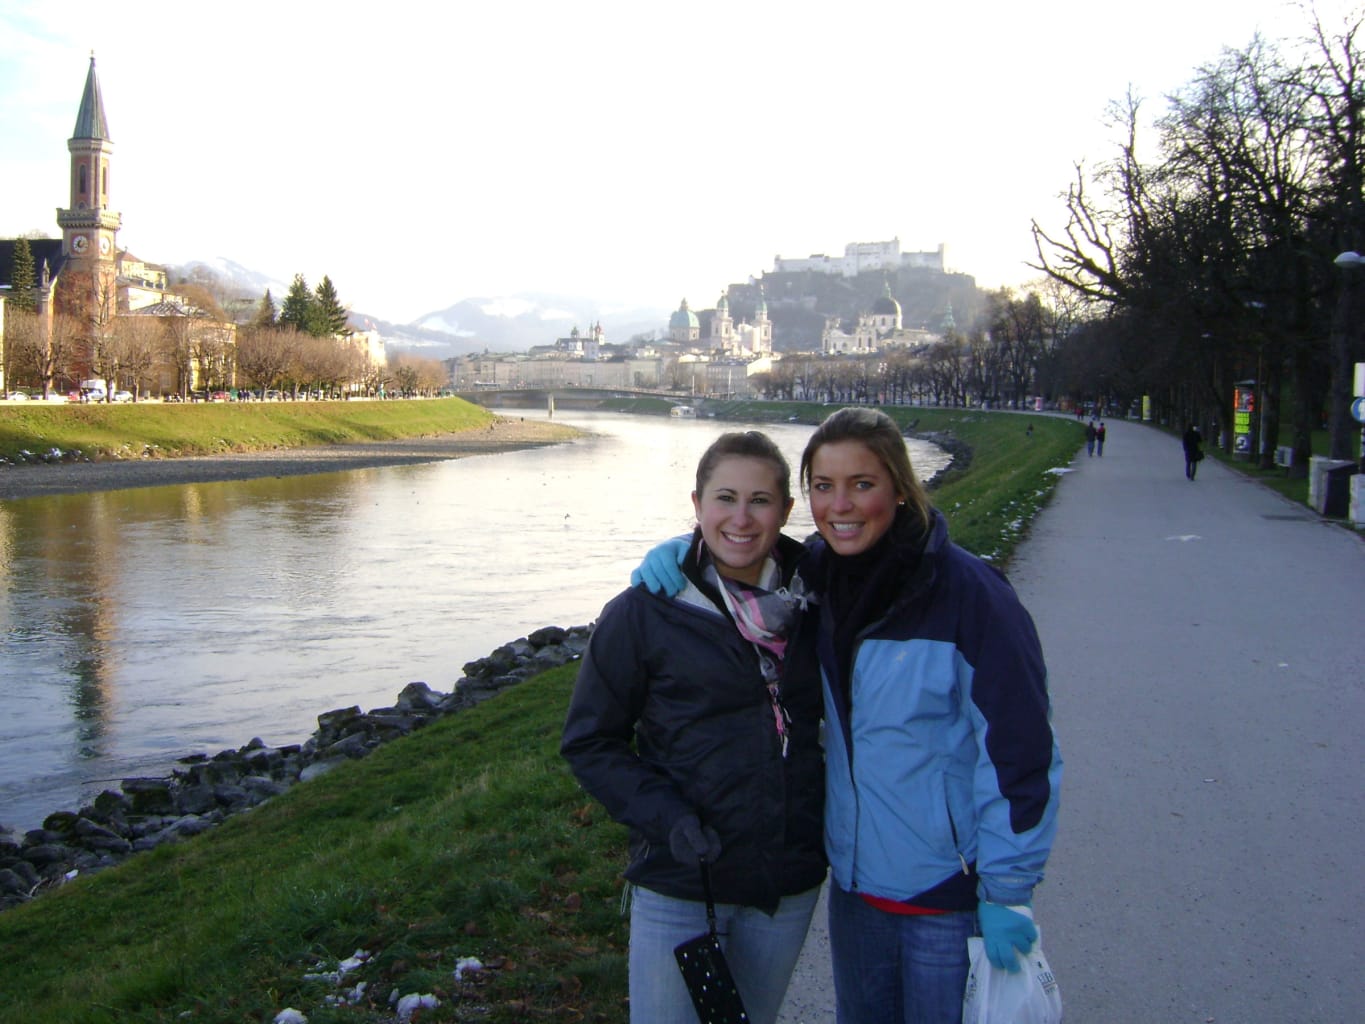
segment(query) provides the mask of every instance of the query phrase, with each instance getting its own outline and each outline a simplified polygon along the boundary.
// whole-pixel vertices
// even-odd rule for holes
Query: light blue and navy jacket
[[[1034,624],[1002,573],[950,542],[944,518],[935,510],[923,554],[886,613],[863,630],[854,644],[848,687],[841,685],[829,602],[823,605],[819,644],[826,717],[826,771],[825,846],[834,879],[843,889],[948,910],[971,909],[976,897],[1005,905],[1028,903],[1044,869],[1055,833],[1062,762],[1051,730],[1045,666]],[[811,550],[818,564],[830,556],[816,540]]]

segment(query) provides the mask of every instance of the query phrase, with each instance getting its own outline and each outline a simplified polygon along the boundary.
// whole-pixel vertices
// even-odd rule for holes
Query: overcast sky
[[[357,7],[253,1],[146,8],[103,2],[5,0],[0,15],[0,238],[40,228],[56,237],[55,208],[67,204],[67,150],[92,49],[115,147],[110,205],[124,216],[119,244],[152,263],[223,257],[286,281],[300,271],[311,284],[330,274],[344,302],[360,311],[403,323],[467,297],[535,290],[590,297],[607,310],[623,304],[711,307],[726,284],[770,271],[774,256],[841,255],[846,242],[900,239],[905,251],[947,246],[949,268],[972,274],[983,288],[1032,279],[1031,218],[1056,228],[1075,161],[1103,161],[1115,152],[1104,109],[1132,85],[1155,108],[1225,46],[1241,48],[1257,30],[1283,40],[1302,36],[1310,20],[1294,1],[1055,0],[945,5],[859,0],[694,0],[672,6],[635,0],[512,0],[451,6],[402,0]],[[1359,2],[1318,0],[1324,25],[1336,26]]]

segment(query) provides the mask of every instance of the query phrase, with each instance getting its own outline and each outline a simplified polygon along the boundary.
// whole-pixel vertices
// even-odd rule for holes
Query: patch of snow
[[[426,1008],[437,1008],[440,1004],[439,999],[432,994],[417,994],[413,993],[402,997],[398,1001],[396,1007],[397,1016],[400,1021],[408,1021],[416,1010]]]
[[[425,318],[418,322],[417,326],[422,328],[441,332],[459,337],[472,337],[474,332],[461,328],[458,320],[447,320],[443,315],[434,315]]]
[[[456,981],[463,981],[463,975],[465,971],[476,972],[482,970],[484,966],[480,960],[475,957],[461,957],[457,961],[453,974]]]
[[[503,297],[485,300],[483,304],[478,307],[485,315],[512,318],[520,316],[533,310],[535,305],[526,299],[515,297]]]

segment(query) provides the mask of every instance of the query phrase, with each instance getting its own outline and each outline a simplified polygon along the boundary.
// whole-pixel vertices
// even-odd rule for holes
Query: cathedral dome
[[[872,308],[873,316],[887,316],[900,317],[902,313],[901,307],[897,300],[891,295],[889,281],[885,287],[883,295],[876,300]]]
[[[700,323],[696,315],[690,311],[686,299],[683,299],[679,309],[672,314],[669,321],[669,330],[699,328]]]

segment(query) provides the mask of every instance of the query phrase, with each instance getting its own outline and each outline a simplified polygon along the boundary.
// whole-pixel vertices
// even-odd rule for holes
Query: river
[[[747,424],[559,410],[554,419],[592,432],[561,446],[404,467],[0,501],[0,700],[0,825],[22,833],[56,809],[72,810],[126,777],[167,774],[181,756],[239,747],[255,736],[273,746],[304,741],[316,727],[316,715],[336,707],[388,707],[405,684],[417,680],[449,693],[467,663],[541,626],[591,623],[650,545],[693,526],[690,496],[697,459],[717,433]],[[810,426],[764,424],[796,469]],[[916,470],[928,479],[948,458],[929,443],[909,442]],[[799,496],[788,531],[804,537],[812,528],[805,502]]]

